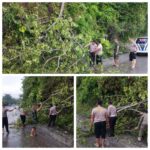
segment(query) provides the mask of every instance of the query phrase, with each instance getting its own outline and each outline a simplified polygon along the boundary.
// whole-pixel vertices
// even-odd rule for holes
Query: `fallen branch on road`
[[[125,106],[124,106],[118,110],[117,111],[117,112],[121,112],[122,111],[130,108],[144,103],[148,101],[146,100],[147,101],[143,101],[138,103],[132,104]]]

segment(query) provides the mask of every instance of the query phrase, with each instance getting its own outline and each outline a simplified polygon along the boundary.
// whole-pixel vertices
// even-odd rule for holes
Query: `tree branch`
[[[64,6],[65,4],[66,3],[62,2],[60,12],[58,18],[58,19],[61,18],[64,10]],[[58,22],[55,22],[47,28],[45,32],[48,32],[50,29],[51,28]]]
[[[123,107],[116,111],[118,112],[122,111],[126,109],[129,109],[130,108],[141,104],[147,102],[147,101],[148,100],[137,103],[128,105]]]
[[[58,69],[60,65],[60,58],[65,55],[67,54],[63,54],[61,55],[52,57],[46,60],[45,64],[43,66],[42,70],[44,70],[45,65],[52,60],[58,58],[57,64],[57,68],[55,70],[55,74]]]
[[[55,56],[53,57],[49,57],[51,58],[47,59],[43,66],[42,70],[43,70],[46,64],[50,61],[59,57],[60,56]]]
[[[60,65],[60,60],[61,56],[59,56],[58,59],[57,63],[57,67],[55,71],[55,74],[58,70]]]
[[[59,92],[56,92],[50,95],[46,100],[42,102],[44,104],[46,102],[52,97],[61,93],[63,91],[59,90]],[[57,89],[56,91],[58,91]]]
[[[70,96],[66,99],[64,100],[67,100],[74,96],[75,95],[72,95]]]
[[[68,69],[69,69],[75,65],[76,64],[77,65],[79,61],[83,60],[81,59],[83,58],[79,59],[72,64],[70,65]]]
[[[64,8],[65,3],[63,2],[62,2],[60,11],[58,19],[59,18],[61,18],[63,14]]]
[[[144,113],[136,109],[128,109],[139,113]]]

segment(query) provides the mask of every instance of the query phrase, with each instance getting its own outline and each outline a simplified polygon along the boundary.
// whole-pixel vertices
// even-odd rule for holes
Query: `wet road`
[[[37,136],[35,137],[30,137],[30,133],[32,126],[33,125],[29,125],[24,128],[16,128],[15,124],[20,117],[19,111],[17,110],[15,110],[11,112],[7,112],[9,124],[10,129],[9,127],[10,134],[9,135],[4,131],[2,138],[3,140],[3,147],[8,147],[12,148],[16,147],[20,148],[25,147],[29,148],[30,147],[73,147],[73,139],[72,135],[71,135],[62,129],[58,129],[57,127],[49,128],[45,125],[37,125]],[[7,108],[11,109],[17,106],[13,106]]]
[[[113,62],[113,58],[112,57],[108,59],[105,59],[104,62],[104,73],[119,73],[124,74],[122,73],[133,74],[147,74],[148,72],[148,56],[137,56],[137,64],[135,69],[133,70],[131,69],[129,59],[129,54],[122,54],[122,56],[121,54],[119,58],[120,62],[120,66],[117,68],[113,66],[112,67]]]
[[[30,137],[30,134],[31,126],[29,126],[25,128],[17,128],[19,129],[14,128],[10,128],[10,133],[9,135],[5,133],[3,135],[3,147],[12,147],[10,148],[18,147],[19,148],[24,147],[69,147],[63,143],[59,142],[61,141],[56,140],[57,138],[57,137],[55,138],[49,135],[50,131],[50,129],[43,127],[45,128],[39,127],[37,129],[37,136],[35,137]],[[54,130],[53,128],[52,130]]]

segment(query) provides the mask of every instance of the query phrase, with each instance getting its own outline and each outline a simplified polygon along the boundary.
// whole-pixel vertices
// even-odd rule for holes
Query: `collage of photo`
[[[148,54],[148,2],[136,2],[108,1],[95,1],[79,2],[71,1],[61,1],[55,2],[50,0],[41,2],[31,1],[6,1],[2,0],[1,5],[2,21],[2,58],[1,62],[2,66],[1,79],[1,111],[2,119],[1,123],[2,127],[2,148],[88,148],[148,148]]]

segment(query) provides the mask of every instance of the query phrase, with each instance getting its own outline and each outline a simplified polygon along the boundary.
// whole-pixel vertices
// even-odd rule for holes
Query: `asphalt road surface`
[[[122,56],[121,54],[119,58],[120,62],[120,66],[117,68],[112,65],[113,63],[113,59],[112,57],[104,60],[103,65],[104,63],[104,72],[102,73],[116,73],[125,74],[123,73],[132,74],[147,74],[148,72],[148,56],[137,56],[137,62],[136,66],[134,70],[131,69],[131,66],[129,60],[129,54],[122,54]]]
[[[114,137],[106,137],[105,143],[105,147],[110,148],[147,148],[147,143],[144,141],[139,142],[137,141],[137,137],[135,137],[131,135],[127,134],[123,134],[125,135],[121,135]],[[95,136],[91,136],[89,137],[88,137],[85,139],[84,144],[77,143],[77,147],[81,147],[79,148],[83,147],[85,148],[86,147],[91,147],[89,148],[95,147]],[[79,141],[81,141],[80,139]]]
[[[147,145],[147,140],[146,136],[141,142],[138,142],[136,134],[133,133],[129,131],[126,133],[121,135],[117,135],[114,137],[108,137],[110,136],[106,135],[105,143],[105,147],[112,148],[147,148],[148,144]],[[89,125],[88,127],[87,123],[89,120],[90,119],[83,115],[77,115],[77,126],[78,130],[77,135],[77,147],[83,148],[90,148],[95,147],[95,136],[92,134],[90,133],[89,135]],[[86,125],[85,123],[86,121]]]
[[[38,125],[37,128],[37,136],[33,137],[30,137],[30,133],[32,126],[33,125],[28,125],[24,128],[20,127],[16,128],[15,124],[20,117],[19,111],[17,110],[12,111],[14,112],[7,112],[9,123],[10,128],[9,129],[10,133],[8,134],[7,134],[4,129],[3,138],[3,147],[8,147],[12,148],[16,147],[20,148],[27,147],[65,147],[72,147],[70,143],[69,142],[73,143],[72,142],[73,138],[62,130],[59,129],[55,127],[51,128],[49,128],[45,125]],[[13,106],[11,107],[7,107],[10,109],[18,106]]]
[[[30,132],[32,127],[32,125],[28,125],[24,128],[21,127],[17,128],[16,128],[15,124],[20,117],[19,111],[17,110],[12,111],[14,112],[9,112],[7,113],[8,117],[9,125],[10,128],[9,129],[10,133],[8,134],[4,131],[2,138],[3,140],[3,147],[16,148],[16,147],[20,148],[25,147],[29,148],[32,147],[37,147],[41,148],[46,147],[44,148],[51,147],[73,147],[72,142],[73,144],[73,136],[68,133],[66,133],[67,131],[60,129],[56,127],[51,127],[49,128],[45,125],[37,125],[37,136],[33,137],[30,136]],[[10,106],[9,109],[11,109],[18,106]]]
[[[53,137],[48,133],[52,132],[51,129],[39,127],[37,129],[37,136],[33,137],[30,136],[30,134],[31,126],[29,126],[24,128],[17,128],[19,129],[14,128],[10,128],[10,134],[4,133],[3,134],[3,147],[14,148],[19,148],[27,147],[25,148],[35,147],[39,148],[48,147],[68,147],[68,146],[64,144],[57,140],[58,139]],[[52,130],[54,130],[53,128]]]

